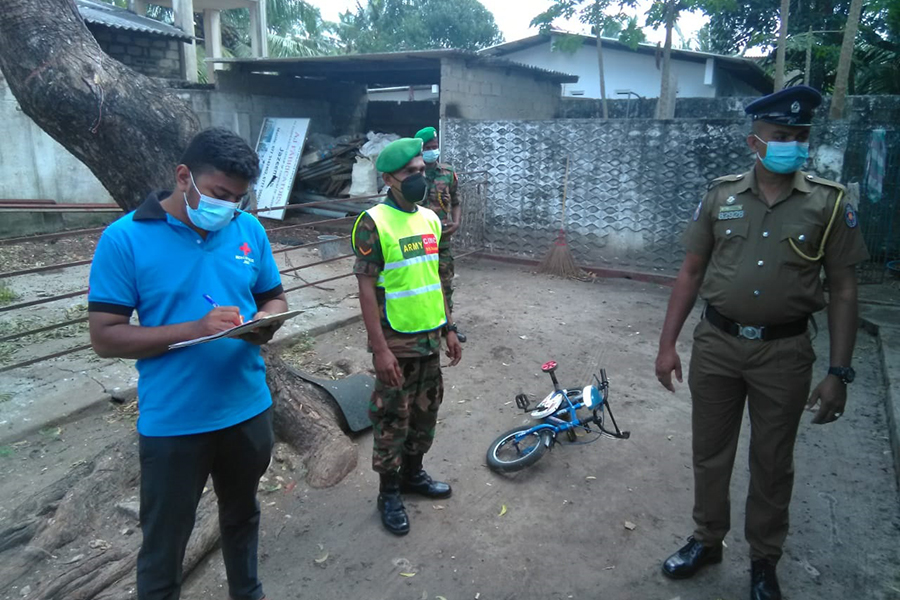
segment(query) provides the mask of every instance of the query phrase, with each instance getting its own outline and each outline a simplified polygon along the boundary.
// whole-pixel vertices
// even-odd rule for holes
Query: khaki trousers
[[[797,430],[809,393],[815,355],[808,334],[771,341],[748,340],[732,337],[703,320],[696,328],[689,374],[689,385],[692,396],[693,467],[695,482],[694,520],[696,524],[694,539],[708,546],[721,541],[730,529],[730,481],[740,432],[745,400],[748,404],[751,428],[749,455],[750,483],[746,506],[745,536],[750,546],[752,560],[767,559],[775,563],[780,557],[789,526],[789,506],[793,485],[793,453]]]

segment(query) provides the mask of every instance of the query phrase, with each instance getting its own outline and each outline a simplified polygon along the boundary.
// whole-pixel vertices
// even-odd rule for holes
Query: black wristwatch
[[[452,332],[451,331],[458,334],[458,329],[457,324],[454,323],[446,325],[446,333]]]
[[[828,373],[830,375],[834,375],[841,379],[844,384],[848,384],[852,383],[855,379],[855,370],[851,367],[835,367],[833,366],[829,368]]]

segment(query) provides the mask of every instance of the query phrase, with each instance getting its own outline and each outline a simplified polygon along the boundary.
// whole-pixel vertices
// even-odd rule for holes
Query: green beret
[[[421,139],[424,144],[432,140],[437,136],[437,130],[433,127],[427,127],[420,130],[415,134],[415,138]]]
[[[376,161],[376,166],[377,170],[383,173],[392,173],[403,169],[412,159],[421,154],[423,143],[422,139],[412,138],[402,138],[388,144],[380,153]]]

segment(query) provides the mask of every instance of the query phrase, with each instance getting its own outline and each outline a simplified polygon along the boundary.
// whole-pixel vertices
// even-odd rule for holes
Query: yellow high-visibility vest
[[[389,204],[380,204],[364,212],[376,223],[385,266],[377,281],[377,286],[383,289],[385,294],[385,316],[391,328],[397,332],[410,334],[435,330],[447,324],[443,293],[438,268],[438,247],[440,242],[442,227],[440,220],[433,211],[420,206],[412,213],[403,211]],[[353,227],[352,240],[356,248],[356,230],[362,214]]]

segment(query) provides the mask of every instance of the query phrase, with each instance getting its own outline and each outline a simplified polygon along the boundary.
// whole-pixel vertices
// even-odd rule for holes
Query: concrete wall
[[[567,155],[570,159],[565,227],[571,248],[579,264],[674,273],[683,257],[681,234],[712,178],[747,170],[754,162],[745,141],[749,127],[747,120],[618,120],[480,121],[448,119],[443,128],[444,157],[460,171],[488,169],[489,188],[484,208],[484,243],[488,252],[539,258],[549,249],[562,222],[561,205]],[[840,180],[848,132],[846,122],[815,129],[813,141],[814,154],[811,171]]]
[[[744,108],[759,96],[751,96],[711,98],[680,98],[676,100],[675,119],[746,119]],[[900,123],[900,96],[849,96],[847,100],[846,118],[853,124],[881,124]],[[624,100],[610,98],[608,102],[609,116],[614,119],[625,118],[627,113],[630,118],[654,118],[657,100],[655,98]],[[557,117],[562,118],[598,118],[602,115],[600,99],[585,98],[562,98]],[[830,104],[830,98],[826,97],[817,111],[817,122],[825,122]]]
[[[1,74],[0,77],[0,199],[50,199],[62,203],[89,203],[112,202],[111,197],[89,169],[43,131],[22,111]],[[65,227],[86,227],[95,223],[108,221],[109,217],[99,215],[4,213],[0,217],[0,237],[59,230]]]
[[[467,65],[463,59],[442,59],[441,70],[441,117],[471,119],[549,119],[556,115],[560,99],[560,85],[548,81],[539,81],[531,74],[508,70]]]
[[[94,24],[87,25],[103,50],[110,56],[132,68],[136,71],[148,76],[167,79],[181,79],[181,45],[178,41],[148,34],[109,28]]]

